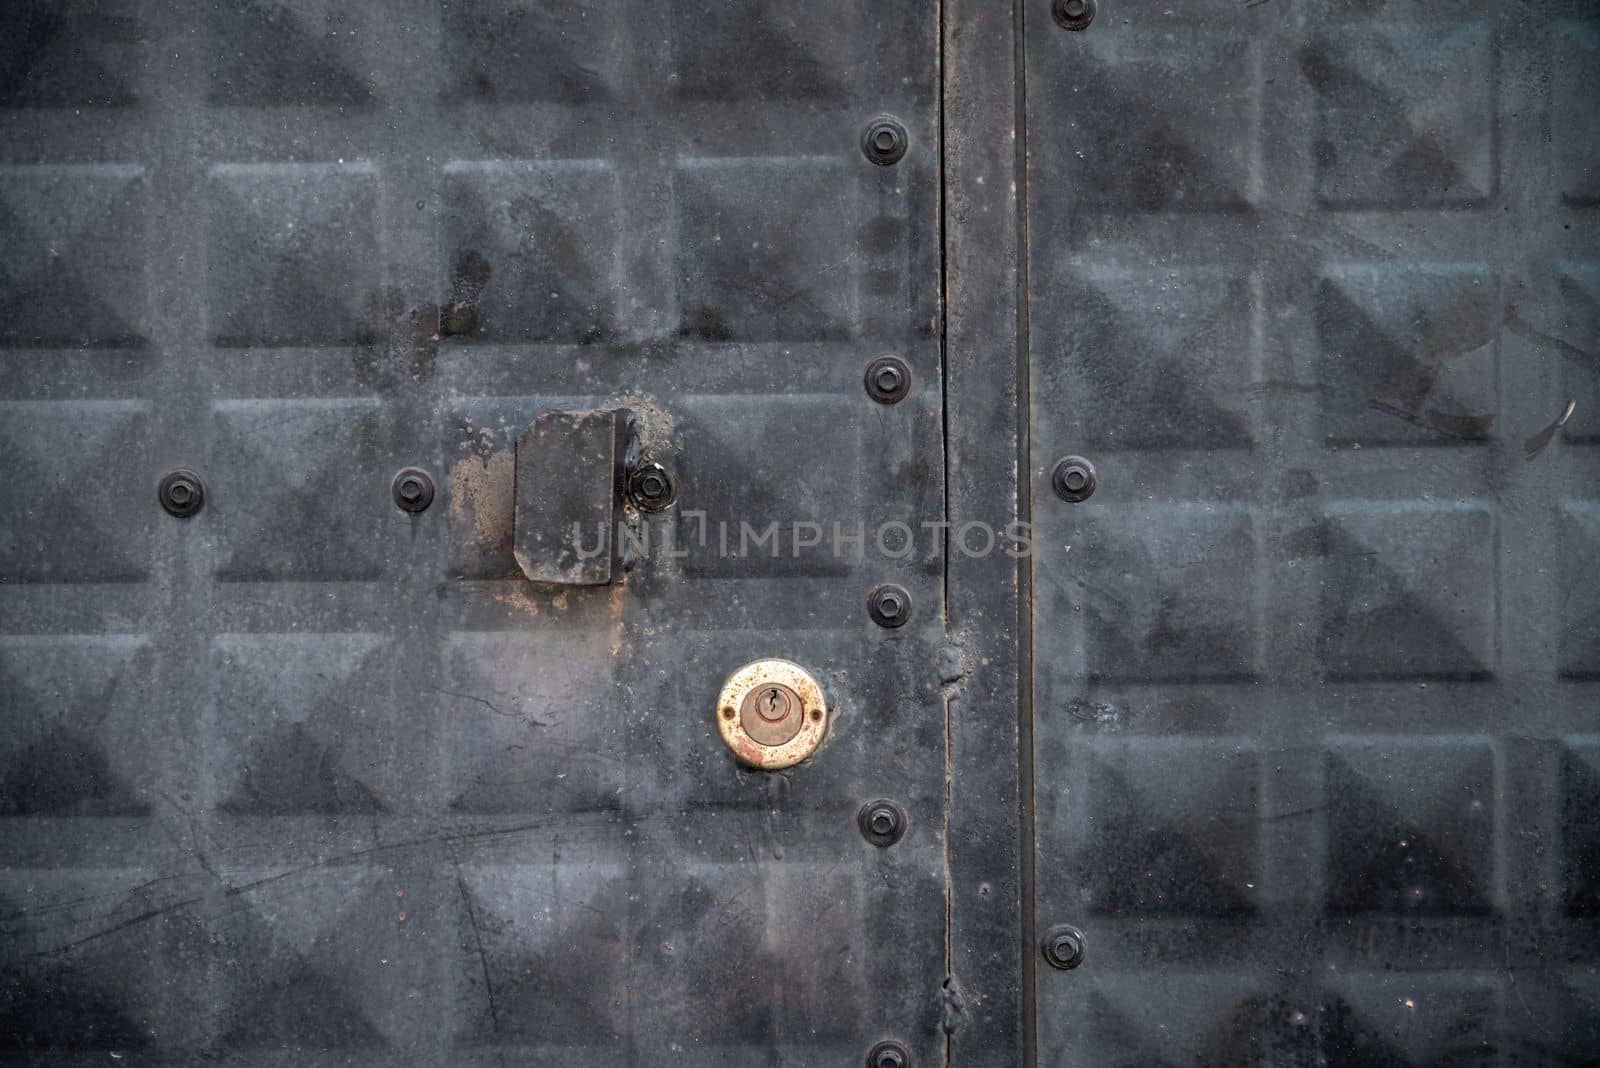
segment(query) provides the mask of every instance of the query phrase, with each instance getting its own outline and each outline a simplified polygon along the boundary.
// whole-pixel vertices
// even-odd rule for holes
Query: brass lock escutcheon
[[[825,700],[818,682],[803,668],[785,659],[763,659],[747,664],[735,671],[724,684],[717,705],[717,724],[726,746],[743,765],[762,770],[776,770],[792,766],[808,757],[816,750],[827,730],[828,719]]]

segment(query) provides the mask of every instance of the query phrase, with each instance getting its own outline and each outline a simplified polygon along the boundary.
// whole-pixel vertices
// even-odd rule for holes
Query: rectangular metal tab
[[[621,577],[614,528],[621,491],[630,413],[623,410],[587,410],[543,413],[517,438],[515,452],[513,543],[515,559],[531,581],[573,585],[602,585]]]

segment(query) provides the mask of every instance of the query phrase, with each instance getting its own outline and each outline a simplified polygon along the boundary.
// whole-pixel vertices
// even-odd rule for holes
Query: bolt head
[[[872,399],[883,404],[894,404],[905,398],[910,393],[911,375],[909,366],[898,357],[886,356],[874,360],[868,367],[865,376],[865,388]]]
[[[425,511],[432,503],[435,493],[434,483],[427,473],[418,468],[406,468],[397,473],[392,484],[392,496],[397,507],[404,511],[414,514]]]
[[[1058,461],[1051,473],[1051,485],[1057,496],[1070,503],[1080,503],[1094,494],[1098,483],[1097,472],[1090,461],[1080,456],[1068,456]]]
[[[866,1061],[867,1068],[910,1068],[912,1060],[909,1050],[899,1042],[890,1040],[878,1043],[869,1051]]]
[[[1096,0],[1054,0],[1052,7],[1052,14],[1055,20],[1062,28],[1073,31],[1081,31],[1088,28],[1094,19],[1096,12]]]
[[[858,814],[858,825],[862,834],[871,844],[883,848],[893,845],[903,837],[907,829],[908,819],[901,807],[886,798],[866,802]]]
[[[205,491],[199,476],[192,471],[185,469],[176,469],[164,475],[158,486],[158,501],[167,513],[177,518],[188,518],[198,513],[204,505]]]
[[[900,161],[906,154],[909,138],[905,127],[896,120],[887,117],[878,119],[869,124],[862,137],[862,149],[868,160],[879,166],[890,166]]]
[[[868,602],[869,615],[874,622],[885,628],[896,628],[904,625],[911,618],[912,604],[910,595],[904,588],[891,584],[886,584],[875,589],[870,596]]]
[[[1042,947],[1043,954],[1050,965],[1061,970],[1068,970],[1078,967],[1083,961],[1086,951],[1085,939],[1082,931],[1071,925],[1062,924],[1050,928],[1045,934]]]
[[[676,501],[676,492],[671,476],[665,467],[657,461],[647,461],[636,466],[629,476],[628,483],[629,495],[637,506],[648,511],[664,510]]]

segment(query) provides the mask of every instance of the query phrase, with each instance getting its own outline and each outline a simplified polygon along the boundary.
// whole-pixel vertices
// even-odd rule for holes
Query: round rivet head
[[[414,514],[423,512],[432,504],[435,494],[435,487],[432,479],[426,472],[418,468],[405,468],[395,475],[392,485],[392,494],[394,502],[401,510]]]
[[[1078,31],[1086,29],[1093,21],[1096,11],[1096,0],[1054,0],[1052,7],[1052,14],[1058,24],[1067,30]]]
[[[880,848],[886,848],[895,844],[904,836],[908,825],[908,818],[904,810],[897,804],[887,799],[877,799],[865,803],[858,812],[858,825],[861,833],[868,842]]]
[[[1054,467],[1051,477],[1051,485],[1058,497],[1070,503],[1080,503],[1094,494],[1098,481],[1097,473],[1092,463],[1083,457],[1069,456],[1060,460]]]
[[[862,149],[867,159],[878,166],[890,166],[900,161],[905,155],[908,147],[909,137],[905,127],[896,120],[886,117],[875,120],[868,125],[862,136]]]
[[[628,482],[629,496],[636,505],[645,511],[660,511],[672,505],[676,499],[676,487],[670,474],[661,463],[653,461],[648,461],[638,465],[630,472]]]
[[[892,1040],[878,1042],[870,1050],[865,1061],[866,1068],[912,1068],[913,1064],[910,1052],[902,1043]]]
[[[158,500],[165,511],[176,518],[187,518],[196,514],[202,509],[205,498],[204,486],[198,474],[189,469],[176,469],[163,476],[158,485]]]
[[[1084,933],[1074,926],[1062,924],[1052,927],[1045,933],[1041,949],[1046,960],[1052,967],[1062,970],[1070,970],[1079,966],[1083,961],[1086,951]]]
[[[909,394],[911,386],[911,370],[905,362],[895,356],[884,356],[875,360],[868,366],[865,376],[866,391],[873,400],[883,404],[894,404],[905,398]]]

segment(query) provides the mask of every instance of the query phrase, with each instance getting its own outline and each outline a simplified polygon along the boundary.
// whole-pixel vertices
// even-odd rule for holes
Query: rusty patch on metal
[[[450,509],[458,530],[466,532],[468,550],[474,555],[490,556],[509,555],[512,547],[512,522],[514,510],[514,455],[508,450],[469,456],[455,463],[450,471],[451,488]]]
[[[827,731],[828,717],[825,699],[817,681],[799,665],[783,659],[763,659],[745,665],[734,672],[724,684],[714,712],[720,734],[728,748],[741,763],[760,770],[780,770],[805,760],[816,750]]]

